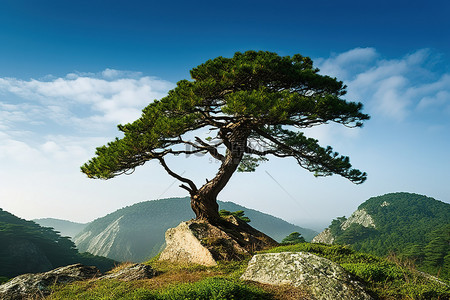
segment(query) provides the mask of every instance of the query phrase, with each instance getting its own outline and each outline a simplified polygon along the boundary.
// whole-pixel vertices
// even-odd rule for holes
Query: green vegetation
[[[365,173],[353,168],[348,157],[340,155],[329,146],[321,147],[318,140],[304,136],[303,129],[326,124],[331,122],[349,127],[361,127],[370,117],[362,112],[363,104],[344,100],[346,86],[335,78],[320,74],[310,58],[297,54],[291,57],[265,51],[248,51],[244,53],[236,52],[232,58],[217,57],[190,70],[192,80],[182,80],[162,99],[153,101],[144,109],[141,117],[134,122],[117,126],[124,136],[96,149],[96,156],[80,168],[90,178],[108,179],[127,173],[151,160],[157,160],[167,173],[182,183],[180,187],[188,191],[196,218],[207,220],[213,224],[220,221],[217,197],[236,171],[253,172],[260,162],[270,157],[282,158],[291,157],[303,168],[318,176],[328,176],[337,174],[357,184],[364,182],[367,177]],[[166,163],[166,157],[201,153],[210,156],[221,164],[215,177],[198,187],[193,181],[174,172]]]
[[[78,282],[63,286],[56,287],[49,299],[53,300],[60,299],[286,299],[297,289],[270,286],[240,281],[239,278],[247,267],[248,260],[229,262],[221,262],[215,267],[209,267],[194,265],[168,263],[154,259],[148,262],[160,274],[152,279],[129,282],[106,280]],[[286,245],[271,249],[265,252],[303,251],[327,258],[339,264],[356,278],[362,281],[370,293],[379,299],[393,300],[404,299],[450,299],[450,290],[449,286],[428,278],[418,271],[407,261],[402,260],[397,257],[381,258],[374,255],[358,252],[346,246],[303,243],[292,245]],[[295,299],[301,299],[308,296],[297,290],[300,296]]]
[[[288,244],[293,244],[302,243],[306,242],[304,238],[302,237],[300,233],[296,232],[294,232],[290,234],[281,241],[281,244],[285,245]]]
[[[426,196],[408,193],[394,193],[371,198],[359,206],[359,210],[365,210],[372,218],[377,228],[367,228],[358,224],[352,224],[346,230],[342,230],[341,225],[346,219],[343,217],[333,220],[329,228],[335,238],[335,243],[351,245],[353,249],[382,256],[386,256],[393,252],[401,258],[414,260],[419,269],[444,279],[450,280],[450,205]]]
[[[192,283],[183,283],[177,284],[161,289],[151,289],[144,287],[138,287],[133,283],[117,281],[108,281],[104,280],[94,284],[90,283],[72,284],[62,289],[51,295],[48,299],[109,299],[134,299],[157,300],[175,300],[184,299],[207,300],[213,299],[214,300],[242,299],[257,300],[272,299],[267,292],[260,288],[247,285],[241,282],[224,278],[216,277],[211,277]]]
[[[227,211],[229,210],[221,209],[223,210],[219,210],[219,215],[222,217],[233,215],[234,217],[238,218],[243,221],[248,223],[252,221],[246,216],[243,215],[245,214],[243,210],[239,210],[234,212]]]
[[[109,258],[120,261],[125,261],[142,262],[158,254],[162,249],[164,242],[164,234],[168,228],[176,227],[179,223],[190,219],[196,217],[190,208],[190,202],[189,198],[171,198],[158,200],[142,202],[123,208],[96,220],[87,225],[85,229],[74,239],[78,249],[86,252],[90,245],[91,239],[99,234],[103,231],[111,224],[120,218],[120,228],[115,237],[110,249],[107,254]],[[265,233],[280,242],[287,234],[295,231],[300,232],[307,240],[311,240],[317,233],[312,230],[299,227],[289,223],[281,219],[241,206],[231,202],[223,202],[219,201],[220,208],[229,211],[245,211],[245,216],[249,218],[253,227]],[[92,232],[89,237],[83,239],[79,238],[88,232]]]
[[[87,254],[79,254],[73,242],[67,237],[61,237],[57,232],[50,228],[42,227],[32,221],[27,221],[19,218],[1,209],[0,210],[0,245],[0,276],[12,277],[21,274],[29,272],[40,272],[47,271],[54,268],[75,263],[80,263],[97,266],[104,271],[113,267],[115,262],[109,259],[102,258]]]

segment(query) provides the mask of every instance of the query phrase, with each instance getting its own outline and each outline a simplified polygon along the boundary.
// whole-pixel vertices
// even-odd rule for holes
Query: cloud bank
[[[174,87],[173,83],[153,77],[145,76],[138,72],[133,72],[108,69],[98,73],[71,73],[62,78],[55,78],[50,75],[41,80],[34,79],[26,80],[14,78],[0,78],[0,159],[25,163],[44,161],[48,158],[59,160],[86,157],[92,154],[93,143],[105,143],[104,138],[116,134],[115,125],[119,123],[125,123],[133,121],[140,116],[142,109],[149,103],[166,95],[168,90]]]
[[[450,74],[442,74],[433,70],[438,62],[437,56],[427,49],[418,50],[399,59],[383,59],[379,53],[373,48],[357,48],[340,54],[334,55],[330,58],[317,60],[321,73],[332,76],[344,81],[348,88],[348,99],[365,103],[367,108],[372,114],[400,121],[405,119],[414,114],[427,113],[431,111],[438,114],[441,112],[450,113]]]
[[[146,76],[136,72],[130,72],[107,69],[97,74],[91,73],[69,74],[64,78],[56,78],[49,80],[25,80],[13,78],[0,78],[0,92],[3,98],[0,102],[3,120],[0,126],[6,127],[5,123],[25,120],[39,122],[49,119],[61,125],[73,125],[80,126],[84,123],[90,126],[108,123],[124,123],[132,121],[140,116],[141,109],[155,99],[165,96],[168,90],[174,87],[173,83],[152,77]],[[14,99],[8,101],[8,96]]]

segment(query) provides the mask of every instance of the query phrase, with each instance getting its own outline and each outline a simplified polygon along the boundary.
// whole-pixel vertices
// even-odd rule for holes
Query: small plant
[[[282,245],[286,245],[302,243],[306,242],[304,238],[302,237],[300,233],[296,232],[293,232],[284,238],[281,242]]]
[[[219,215],[222,217],[224,217],[232,215],[237,218],[247,223],[251,222],[251,220],[247,217],[243,215],[245,214],[243,210],[239,210],[234,212],[231,212],[223,209],[219,211]]]

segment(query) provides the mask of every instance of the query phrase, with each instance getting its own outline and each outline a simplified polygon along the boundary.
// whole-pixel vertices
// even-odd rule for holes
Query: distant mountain
[[[0,209],[0,276],[11,277],[25,273],[45,272],[57,267],[75,263],[81,263],[89,265],[94,265],[104,271],[114,266],[115,261],[102,257],[98,257],[88,254],[80,254],[77,250],[74,243],[67,237],[63,237],[50,228],[42,227],[34,222],[21,219],[6,211]]]
[[[84,229],[87,225],[87,224],[73,222],[65,220],[50,218],[44,218],[40,219],[34,219],[33,221],[43,227],[48,227],[52,228],[63,236],[66,236],[72,238],[75,236]]]
[[[345,244],[349,244],[356,250],[381,255],[386,255],[393,252],[401,257],[413,259],[421,269],[432,274],[439,274],[445,278],[450,278],[450,204],[442,202],[432,198],[421,195],[409,193],[393,193],[371,198],[359,206],[357,210],[349,218],[341,217],[333,220],[328,228],[313,239],[313,242]]]
[[[179,223],[193,218],[195,214],[191,211],[189,198],[172,198],[138,203],[118,210],[104,217],[97,219],[86,226],[73,240],[80,250],[121,261],[142,262],[156,255],[163,249],[165,231],[169,228],[176,227]],[[318,233],[314,231],[296,226],[276,217],[229,202],[219,202],[220,209],[231,211],[243,210],[246,216],[250,218],[252,226],[279,241],[292,232],[300,232],[308,241]]]

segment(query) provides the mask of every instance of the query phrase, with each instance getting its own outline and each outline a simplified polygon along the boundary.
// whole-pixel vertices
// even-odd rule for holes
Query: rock
[[[375,224],[371,215],[367,213],[367,211],[363,209],[355,211],[349,218],[340,224],[341,229],[344,231],[349,228],[353,224],[358,224],[363,226],[367,228],[376,228]],[[314,243],[333,244],[335,238],[332,234],[329,228],[326,229],[313,238],[311,242]]]
[[[368,300],[373,298],[363,289],[361,283],[352,279],[350,275],[339,265],[327,259],[309,253],[297,252],[284,252],[280,253],[258,254],[254,256],[249,263],[247,269],[241,277],[241,279],[274,285],[284,285],[286,284],[301,288],[308,291],[314,299],[328,299],[332,300],[337,299],[355,299]]]
[[[95,267],[77,264],[67,266],[58,268],[44,273],[30,274],[24,274],[16,277],[5,283],[0,286],[0,299],[5,300],[37,299],[36,298],[48,295],[51,291],[51,287],[56,284],[66,284],[74,281],[90,279],[95,277],[100,274],[100,271]]]
[[[121,266],[115,269],[110,273],[97,279],[115,279],[123,281],[129,281],[147,279],[151,278],[156,276],[156,271],[152,269],[150,265],[136,264],[129,264]]]
[[[102,231],[98,234],[94,235],[92,231],[86,231],[74,237],[74,242],[77,246],[77,248],[89,253],[100,256],[116,259],[115,255],[111,255],[111,250],[113,249],[113,245],[118,242],[116,240],[120,229],[121,221],[124,216],[121,216],[112,222]]]
[[[207,266],[212,266],[216,265],[216,262],[209,250],[201,244],[200,240],[196,237],[188,222],[182,222],[175,228],[171,228],[167,230],[165,235],[166,247],[160,255],[159,259],[177,262],[182,262],[195,263]]]
[[[334,240],[334,238],[329,228],[326,228],[326,229],[313,238],[311,242],[314,243],[332,244],[333,244]]]
[[[359,209],[361,210],[356,210],[348,219],[341,224],[341,228],[342,230],[346,230],[350,225],[354,223],[359,224],[365,227],[370,227],[374,228],[376,227],[372,217],[363,209]]]
[[[266,235],[258,231],[239,219],[233,216],[228,216],[226,221],[217,226],[211,224],[206,221],[200,220],[193,220],[181,223],[175,228],[168,229],[165,236],[166,240],[166,247],[160,255],[160,260],[166,260],[174,262],[183,262],[194,263],[209,266],[214,266],[218,260],[239,260],[251,255],[255,251],[261,250],[270,247],[276,246],[278,243]]]

